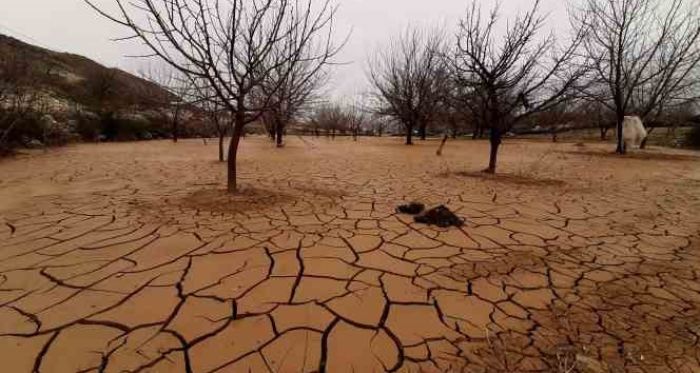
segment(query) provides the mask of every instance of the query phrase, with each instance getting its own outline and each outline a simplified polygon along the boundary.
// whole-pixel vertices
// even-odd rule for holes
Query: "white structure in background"
[[[629,149],[630,145],[634,145],[638,147],[641,143],[648,135],[646,130],[641,119],[637,116],[626,116],[623,123],[623,141],[625,149]]]

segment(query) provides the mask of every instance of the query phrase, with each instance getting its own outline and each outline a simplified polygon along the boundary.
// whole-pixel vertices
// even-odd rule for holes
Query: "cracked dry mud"
[[[225,166],[212,160],[217,150],[198,141],[81,145],[0,162],[0,359],[3,372],[178,371],[209,372],[393,371],[420,372],[564,371],[574,364],[577,371],[700,372],[700,159],[697,154],[657,150],[626,158],[611,156],[607,146],[508,142],[500,159],[502,176],[485,177],[472,173],[486,163],[487,142],[450,142],[442,158],[435,157],[433,141],[405,148],[398,139],[352,141],[292,138],[285,149],[274,149],[266,139],[245,138],[240,162],[242,193],[231,197],[221,191]],[[395,214],[396,205],[415,200],[445,205],[467,220],[465,227],[445,229],[415,224],[410,216]]]

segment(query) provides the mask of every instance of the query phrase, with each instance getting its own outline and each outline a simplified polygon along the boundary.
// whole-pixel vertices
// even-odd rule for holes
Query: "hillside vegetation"
[[[49,145],[58,145],[71,141],[106,141],[166,138],[171,136],[171,117],[169,106],[175,98],[169,91],[159,85],[118,69],[106,67],[85,57],[73,54],[57,52],[31,45],[11,37],[0,34],[0,153],[6,154],[19,147],[33,147]],[[203,126],[185,125],[180,129],[182,137],[198,135],[194,129],[205,130]],[[191,111],[185,118],[191,122],[197,118]]]

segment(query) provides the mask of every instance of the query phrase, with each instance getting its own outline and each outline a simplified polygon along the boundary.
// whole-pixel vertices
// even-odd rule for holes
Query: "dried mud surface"
[[[699,372],[700,360],[700,157],[695,153],[655,149],[627,158],[612,156],[606,146],[507,142],[500,157],[502,176],[481,177],[477,172],[486,162],[487,142],[448,142],[442,158],[434,157],[437,142],[423,142],[411,148],[399,145],[400,139],[327,140],[290,138],[285,149],[276,149],[265,138],[245,138],[239,165],[243,190],[234,197],[222,192],[225,167],[213,160],[217,150],[199,141],[82,145],[0,161],[0,358],[5,372],[259,372],[345,371],[456,372]],[[444,229],[414,224],[412,217],[395,214],[396,205],[414,200],[445,205],[468,221],[463,228]]]

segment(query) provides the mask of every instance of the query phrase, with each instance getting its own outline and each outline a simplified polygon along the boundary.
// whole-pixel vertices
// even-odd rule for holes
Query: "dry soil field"
[[[610,154],[610,146],[509,141],[504,145],[500,161],[502,176],[486,178],[476,172],[486,164],[487,142],[449,142],[442,158],[435,157],[436,141],[405,147],[399,139],[330,140],[292,137],[285,149],[276,149],[263,138],[245,138],[240,161],[242,192],[234,197],[222,193],[225,166],[215,161],[216,147],[198,141],[79,145],[0,161],[0,369],[4,372],[108,372],[141,371],[172,372],[430,371],[501,372],[537,371],[552,372],[699,372],[700,360],[700,154],[654,149],[623,158]],[[445,229],[418,225],[393,211],[399,203],[414,200],[447,205],[468,221],[465,227]]]

